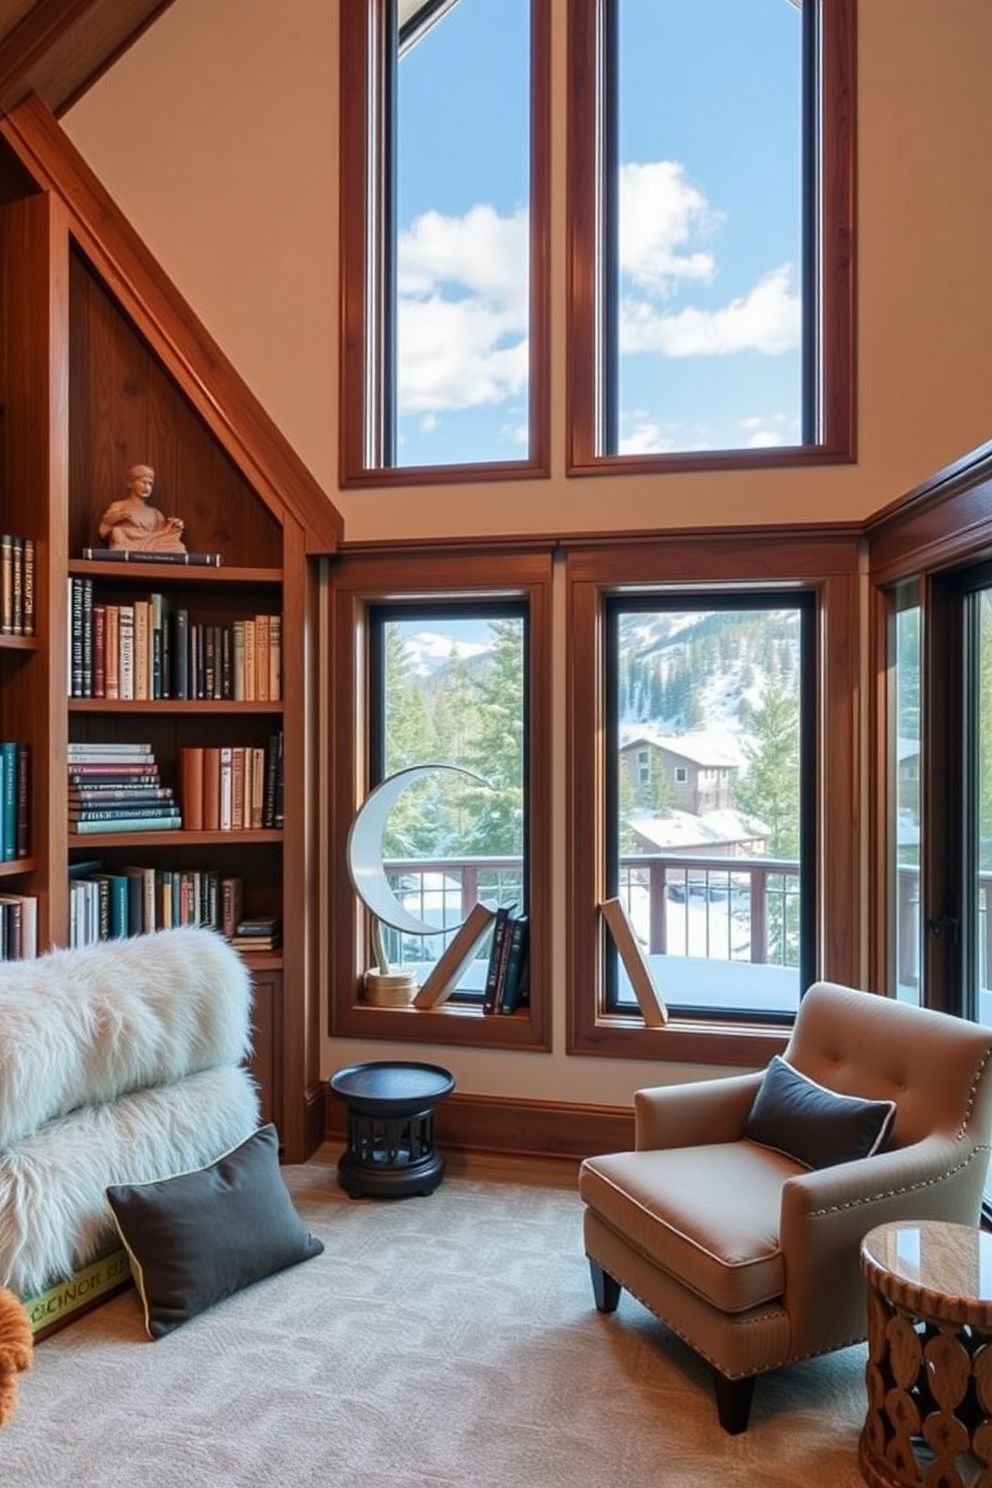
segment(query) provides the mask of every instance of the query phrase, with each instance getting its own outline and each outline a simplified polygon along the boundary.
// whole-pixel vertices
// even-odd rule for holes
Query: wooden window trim
[[[855,460],[856,385],[854,275],[855,267],[855,76],[856,0],[806,0],[816,6],[821,101],[819,130],[821,189],[816,208],[819,269],[815,292],[820,296],[815,427],[815,442],[792,447],[622,455],[598,453],[599,232],[597,208],[602,137],[598,105],[602,79],[602,39],[609,0],[571,0],[569,42],[568,287],[567,416],[568,440],[567,472],[571,475],[801,467]]]
[[[814,953],[815,975],[857,985],[859,980],[860,866],[856,760],[858,675],[858,543],[856,537],[811,534],[806,538],[734,534],[661,539],[626,551],[615,545],[574,549],[566,555],[568,769],[567,998],[567,1053],[755,1068],[784,1047],[790,1029],[742,1022],[719,1024],[681,1019],[661,1029],[647,1029],[640,1018],[605,1014],[603,1003],[603,928],[596,907],[604,897],[604,867],[601,846],[606,763],[603,742],[603,600],[609,593],[675,589],[753,586],[813,589],[817,593],[816,724],[815,774],[817,837],[812,864],[818,933]]]
[[[551,1048],[551,893],[552,866],[550,745],[551,735],[551,668],[552,556],[550,550],[503,553],[493,551],[438,555],[408,549],[404,552],[343,557],[331,570],[330,653],[334,682],[331,735],[335,742],[329,793],[330,822],[329,907],[331,970],[330,1033],[337,1037],[539,1051]],[[436,1009],[378,1008],[361,1001],[361,978],[369,962],[365,913],[347,877],[345,851],[348,831],[368,782],[368,705],[365,660],[368,607],[389,601],[445,599],[525,599],[529,610],[530,643],[528,764],[530,841],[530,1007],[507,1017],[484,1016],[479,1008],[447,1003]]]
[[[340,0],[340,251],[339,480],[342,488],[451,484],[470,479],[488,481],[547,477],[549,473],[549,219],[551,0],[531,0],[529,347],[529,454],[526,460],[428,466],[390,467],[369,460],[369,448],[382,450],[381,430],[374,422],[393,401],[384,394],[385,369],[375,344],[385,296],[383,256],[376,249],[388,227],[384,162],[387,148],[383,101],[385,81],[388,0]]]

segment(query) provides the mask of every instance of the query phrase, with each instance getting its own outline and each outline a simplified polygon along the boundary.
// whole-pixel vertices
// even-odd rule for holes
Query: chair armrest
[[[877,1225],[898,1220],[944,1219],[975,1222],[986,1165],[986,1151],[971,1140],[960,1141],[949,1134],[933,1134],[909,1147],[791,1177],[784,1184],[781,1197],[780,1238],[786,1273],[784,1304],[790,1318],[792,1357],[837,1346],[840,1339],[852,1341],[865,1336],[866,1318],[863,1281],[860,1274],[860,1244],[866,1233]]]
[[[741,1137],[746,1118],[764,1073],[760,1071],[752,1074],[705,1079],[668,1086],[651,1087],[635,1091],[635,1148],[641,1150],[703,1145],[737,1140]]]

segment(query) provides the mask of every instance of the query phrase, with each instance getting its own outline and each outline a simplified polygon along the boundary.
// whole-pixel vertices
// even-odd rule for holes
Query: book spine
[[[204,749],[203,774],[203,829],[209,831],[217,831],[220,825],[220,747],[207,745]]]
[[[172,651],[171,657],[172,697],[177,700],[186,700],[191,697],[189,666],[189,611],[183,607],[173,611]]]
[[[119,630],[120,606],[108,604],[106,608],[105,677],[105,695],[108,700],[117,700],[120,695],[119,687],[120,637]]]
[[[132,604],[122,604],[119,608],[119,699],[124,700],[134,700],[134,608]]]
[[[232,645],[233,699],[238,701],[245,700],[245,637],[243,620],[234,620],[232,627]]]
[[[106,604],[98,602],[94,604],[92,614],[92,695],[98,699],[106,696]]]
[[[233,784],[233,750],[231,746],[220,746],[219,830],[228,831],[232,829]]]
[[[497,910],[493,925],[493,932],[483,998],[483,1013],[490,1014],[495,1011],[496,995],[499,982],[502,954],[508,919],[514,906],[500,905]]]
[[[25,537],[24,542],[23,609],[23,634],[32,637],[35,633],[35,539]]]
[[[243,830],[245,825],[246,767],[246,751],[244,746],[233,746],[231,750],[231,820],[230,825],[232,830]]]
[[[201,746],[183,747],[181,759],[182,805],[184,828],[191,831],[202,831],[204,822],[204,750]]]
[[[15,741],[4,741],[0,746],[0,754],[3,760],[3,793],[1,807],[3,820],[2,841],[2,857],[4,861],[14,860],[17,855],[17,840],[18,746]]]
[[[279,701],[281,696],[282,661],[281,657],[282,615],[275,614],[270,617],[269,671],[268,694],[270,701]]]
[[[148,662],[149,634],[149,601],[139,600],[133,604],[134,623],[134,700],[148,700],[150,696],[150,671]]]
[[[219,567],[223,565],[223,556],[218,553],[167,553],[155,551],[146,552],[130,549],[107,549],[86,547],[81,550],[81,557],[88,561],[131,563],[135,564],[158,563],[173,566],[204,566]]]
[[[255,650],[256,656],[255,679],[255,698],[260,701],[269,701],[270,645],[270,615],[260,614],[255,617]]]
[[[502,994],[498,997],[497,1010],[502,1014],[512,1014],[520,1004],[520,996],[525,958],[527,953],[529,923],[526,916],[521,915],[513,919],[510,924],[509,947],[503,981]]]
[[[221,879],[221,914],[220,927],[224,935],[229,939],[233,937],[241,918],[243,895],[243,879],[238,876],[229,876]]]
[[[118,803],[108,806],[83,806],[70,808],[69,818],[71,823],[98,821],[116,821],[126,817],[169,818],[179,819],[181,815],[179,807],[172,801],[131,803],[132,810],[125,809],[129,803]]]
[[[24,606],[23,585],[24,563],[24,540],[22,536],[15,535],[12,540],[13,544],[13,634],[21,636],[24,632]]]
[[[254,619],[245,619],[243,623],[244,633],[244,687],[243,698],[247,701],[254,701],[256,697],[257,658],[256,651],[256,624]]]
[[[5,533],[0,536],[0,633],[13,634],[13,535]]]
[[[89,697],[93,696],[93,616],[94,594],[93,581],[89,579],[82,579],[82,697]]]
[[[19,742],[17,748],[17,797],[16,820],[16,858],[27,858],[30,854],[31,843],[30,822],[30,790],[31,756],[30,746],[24,742]]]
[[[84,585],[82,579],[70,578],[69,584],[70,632],[70,697],[83,697],[83,595]]]
[[[161,830],[176,830],[181,824],[178,816],[162,817],[138,816],[140,817],[120,817],[109,821],[105,820],[93,821],[89,820],[72,823],[71,830],[80,835],[97,833],[138,832]]]

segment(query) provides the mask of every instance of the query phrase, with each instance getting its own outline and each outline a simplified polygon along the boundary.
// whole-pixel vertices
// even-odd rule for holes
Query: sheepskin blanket
[[[259,1120],[257,1091],[249,1074],[242,1066],[228,1065],[188,1075],[169,1084],[123,1094],[111,1103],[87,1106],[53,1120],[0,1154],[0,1284],[22,1297],[31,1296],[94,1258],[117,1235],[104,1190],[108,1185],[149,1181],[207,1165],[255,1130]]]
[[[190,1074],[224,1064],[239,1064],[250,1051],[251,978],[240,956],[217,932],[199,927],[184,927],[78,949],[53,951],[37,959],[0,963],[0,1150],[11,1146],[52,1120],[79,1107],[111,1102],[126,1092],[168,1084]]]

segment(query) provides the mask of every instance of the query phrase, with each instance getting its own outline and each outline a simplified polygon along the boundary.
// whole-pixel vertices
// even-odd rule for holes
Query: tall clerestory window
[[[546,439],[546,200],[547,0],[342,0],[342,203],[343,227],[342,480],[416,480],[418,471],[508,475],[543,474]]]
[[[853,457],[853,0],[570,0],[569,223],[570,245],[569,470],[576,474],[609,468],[654,469],[788,464]]]

